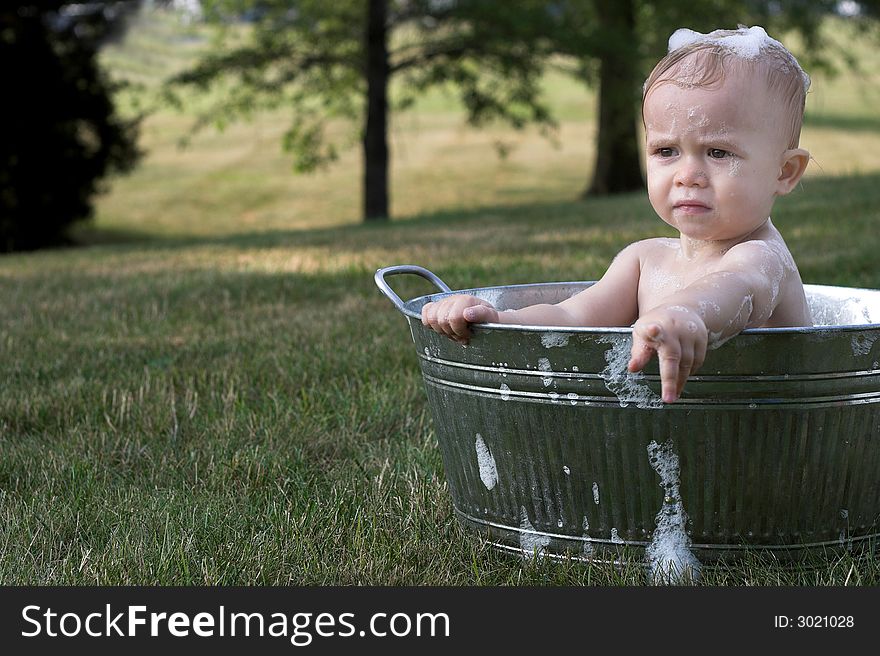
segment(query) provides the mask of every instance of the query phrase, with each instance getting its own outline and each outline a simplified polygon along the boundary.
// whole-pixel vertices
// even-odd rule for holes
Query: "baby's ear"
[[[791,192],[799,182],[804,173],[809,162],[810,156],[809,151],[799,148],[786,150],[783,154],[782,164],[776,190],[777,195],[785,195]]]

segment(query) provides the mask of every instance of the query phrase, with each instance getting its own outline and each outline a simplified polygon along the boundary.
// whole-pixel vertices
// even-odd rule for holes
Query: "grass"
[[[619,248],[636,239],[670,233],[655,219],[644,194],[575,201],[588,176],[593,126],[573,114],[563,121],[559,150],[533,133],[476,132],[460,128],[459,115],[435,96],[427,106],[395,120],[393,188],[396,221],[384,226],[359,225],[357,153],[347,153],[338,166],[315,177],[293,178],[277,143],[284,117],[275,114],[218,133],[204,133],[183,153],[174,145],[191,118],[163,111],[149,120],[143,138],[150,155],[137,173],[114,182],[92,225],[78,232],[82,247],[0,257],[0,360],[0,581],[4,584],[122,584],[637,585],[647,582],[636,558],[617,568],[597,563],[526,561],[497,552],[465,533],[455,521],[418,367],[405,323],[371,282],[376,267],[408,262],[426,265],[455,287],[598,278]],[[880,193],[880,136],[854,96],[851,114],[833,106],[808,121],[803,138],[822,167],[778,205],[773,219],[786,236],[806,281],[880,288],[876,259]],[[877,557],[836,556],[788,569],[756,553],[734,565],[706,569],[703,582],[712,585],[876,585],[880,580]],[[395,287],[405,298],[428,291],[422,280],[395,279]],[[495,138],[516,144],[509,159],[498,160],[490,146]],[[569,99],[591,97],[556,80],[550,86]]]

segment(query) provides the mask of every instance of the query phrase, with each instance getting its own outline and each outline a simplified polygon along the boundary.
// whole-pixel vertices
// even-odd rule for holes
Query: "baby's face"
[[[769,215],[775,198],[786,146],[782,126],[782,113],[761,80],[754,80],[743,74],[730,72],[721,86],[712,89],[683,88],[671,83],[660,84],[649,91],[644,104],[648,188],[651,204],[662,219],[688,237],[700,240],[730,240],[745,236],[761,225]]]

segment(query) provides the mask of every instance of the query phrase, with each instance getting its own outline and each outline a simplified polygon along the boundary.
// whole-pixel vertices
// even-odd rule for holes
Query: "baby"
[[[484,300],[458,294],[424,306],[421,319],[425,325],[464,344],[470,336],[469,323],[483,322],[560,326],[633,326],[633,341],[628,371],[641,371],[656,351],[659,359],[663,402],[677,401],[688,377],[701,367],[708,347],[713,349],[746,328],[812,325],[800,275],[786,244],[769,217],[775,198],[790,193],[801,178],[811,156],[798,146],[809,79],[790,52],[759,27],[702,34],[682,29],[671,35],[668,55],[657,64],[645,83],[642,110],[646,134],[647,184],[650,203],[661,219],[681,233],[677,239],[655,238],[631,244],[618,254],[600,281],[574,296],[555,305],[544,304],[500,312]]]

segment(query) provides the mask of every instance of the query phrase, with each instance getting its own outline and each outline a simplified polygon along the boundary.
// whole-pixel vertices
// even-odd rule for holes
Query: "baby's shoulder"
[[[724,254],[723,259],[728,261],[733,260],[749,260],[758,261],[777,260],[787,268],[793,265],[793,257],[783,239],[778,235],[769,235],[763,238],[748,239],[732,247]]]
[[[677,259],[681,252],[681,245],[679,239],[671,238],[658,237],[656,238],[649,238],[635,242],[629,245],[625,251],[629,251],[633,256],[638,258],[641,267],[649,266],[665,266],[666,263]]]
[[[627,247],[624,251],[632,251],[642,257],[650,257],[660,255],[664,256],[680,252],[681,246],[679,240],[674,238],[657,237],[655,238],[648,238],[634,242]]]

